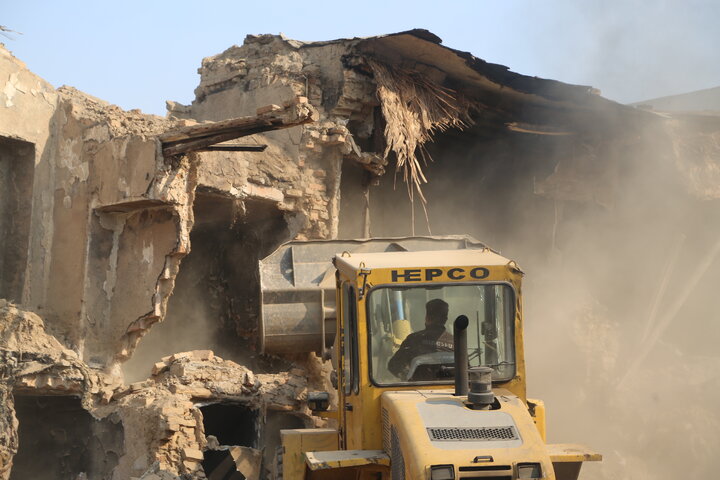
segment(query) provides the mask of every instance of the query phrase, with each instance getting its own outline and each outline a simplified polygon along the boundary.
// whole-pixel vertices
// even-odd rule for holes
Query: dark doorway
[[[27,263],[30,233],[30,224],[34,170],[35,149],[33,144],[0,136],[0,298],[5,298],[17,303],[21,302],[25,271]]]
[[[96,420],[87,411],[83,409],[79,398],[68,396],[45,396],[15,395],[16,416],[19,423],[19,451],[14,457],[10,480],[76,480],[82,472],[88,479],[99,480],[111,479],[112,470],[118,463],[119,457],[124,454],[123,443],[123,428],[118,419],[107,418],[102,420]]]
[[[203,424],[206,436],[211,435],[216,436],[220,445],[244,446],[258,448],[258,410],[241,404],[219,403],[200,407],[203,418]]]

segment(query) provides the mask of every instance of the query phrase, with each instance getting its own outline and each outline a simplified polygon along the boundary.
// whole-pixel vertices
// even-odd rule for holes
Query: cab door
[[[361,433],[359,394],[359,372],[356,291],[354,286],[346,281],[341,284],[340,293],[341,304],[340,339],[341,361],[339,389],[339,406],[341,425],[341,449],[347,449],[359,448]]]

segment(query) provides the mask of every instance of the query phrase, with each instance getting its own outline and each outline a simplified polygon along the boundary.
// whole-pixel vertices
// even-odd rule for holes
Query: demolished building
[[[590,88],[522,75],[444,46],[431,32],[416,30],[380,37],[304,43],[273,35],[248,36],[244,44],[203,60],[192,105],[169,102],[167,119],[123,110],[68,87],[54,89],[2,48],[0,71],[5,84],[0,95],[0,294],[0,350],[3,356],[0,422],[0,478],[72,478],[152,478],[164,474],[202,478],[234,454],[244,458],[247,478],[263,478],[269,466],[277,430],[323,424],[304,405],[307,389],[327,389],[329,365],[308,351],[276,356],[258,349],[259,261],[288,240],[466,233],[507,251],[548,282],[550,267],[574,280],[575,271],[595,273],[583,282],[603,302],[631,317],[642,315],[620,292],[652,293],[653,285],[634,285],[637,270],[656,268],[657,254],[643,243],[652,238],[660,250],[673,251],[681,233],[692,236],[695,248],[712,251],[718,231],[706,228],[717,216],[720,124],[717,116],[650,112],[609,101]],[[609,384],[616,357],[625,346],[604,318],[572,345],[588,350],[587,371]],[[690,318],[702,318],[707,309],[693,302]],[[32,450],[48,451],[45,464],[33,461]],[[544,330],[535,326],[536,340],[544,341]],[[642,223],[641,241],[630,240]],[[650,340],[664,333],[650,328]],[[232,418],[233,432],[222,419]],[[248,449],[232,453],[229,446]]]

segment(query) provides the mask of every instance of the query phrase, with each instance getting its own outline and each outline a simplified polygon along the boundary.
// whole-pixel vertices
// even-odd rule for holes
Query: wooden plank
[[[163,148],[163,155],[166,157],[199,150],[218,143],[235,139],[240,137],[268,131],[273,129],[264,126],[251,129],[247,129],[240,132],[235,131],[208,136],[171,145]]]
[[[287,127],[311,122],[318,119],[318,114],[315,108],[308,104],[304,97],[299,97],[280,110],[273,110],[254,116],[246,116],[214,122],[205,123],[184,127],[166,132],[157,137],[164,144],[213,135],[233,131],[253,128],[270,123]]]
[[[238,151],[259,152],[263,152],[267,148],[267,144],[259,144],[255,145],[241,144],[234,145],[232,144],[218,145],[216,144],[202,149],[197,151]]]
[[[166,132],[158,136],[162,144],[163,155],[167,157],[202,150],[229,150],[262,151],[249,146],[244,149],[237,147],[208,148],[218,143],[258,133],[287,128],[313,122],[319,118],[317,110],[308,103],[304,97],[297,97],[293,102],[289,102],[283,109],[279,110],[277,106],[271,106],[270,110],[261,115],[235,118],[216,122],[193,125]]]
[[[261,117],[256,116],[242,117],[215,122],[211,122],[193,125],[164,133],[158,136],[161,142],[166,143],[171,143],[191,139],[208,136],[229,131],[240,130],[247,128],[251,128],[260,124],[265,124],[270,121],[268,115]]]

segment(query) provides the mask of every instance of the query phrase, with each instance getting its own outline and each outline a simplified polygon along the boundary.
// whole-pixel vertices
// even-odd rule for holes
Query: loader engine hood
[[[432,479],[431,466],[443,466],[443,471],[436,474],[437,478],[467,478],[480,479],[486,477],[501,480],[512,480],[518,478],[533,478],[554,479],[553,467],[544,444],[526,407],[519,398],[506,391],[498,390],[496,394],[497,401],[492,410],[475,410],[468,406],[466,397],[453,396],[450,391],[405,391],[385,392],[382,397],[383,445],[391,460],[393,479]],[[541,470],[542,476],[522,476],[532,469],[527,466],[535,464]]]

